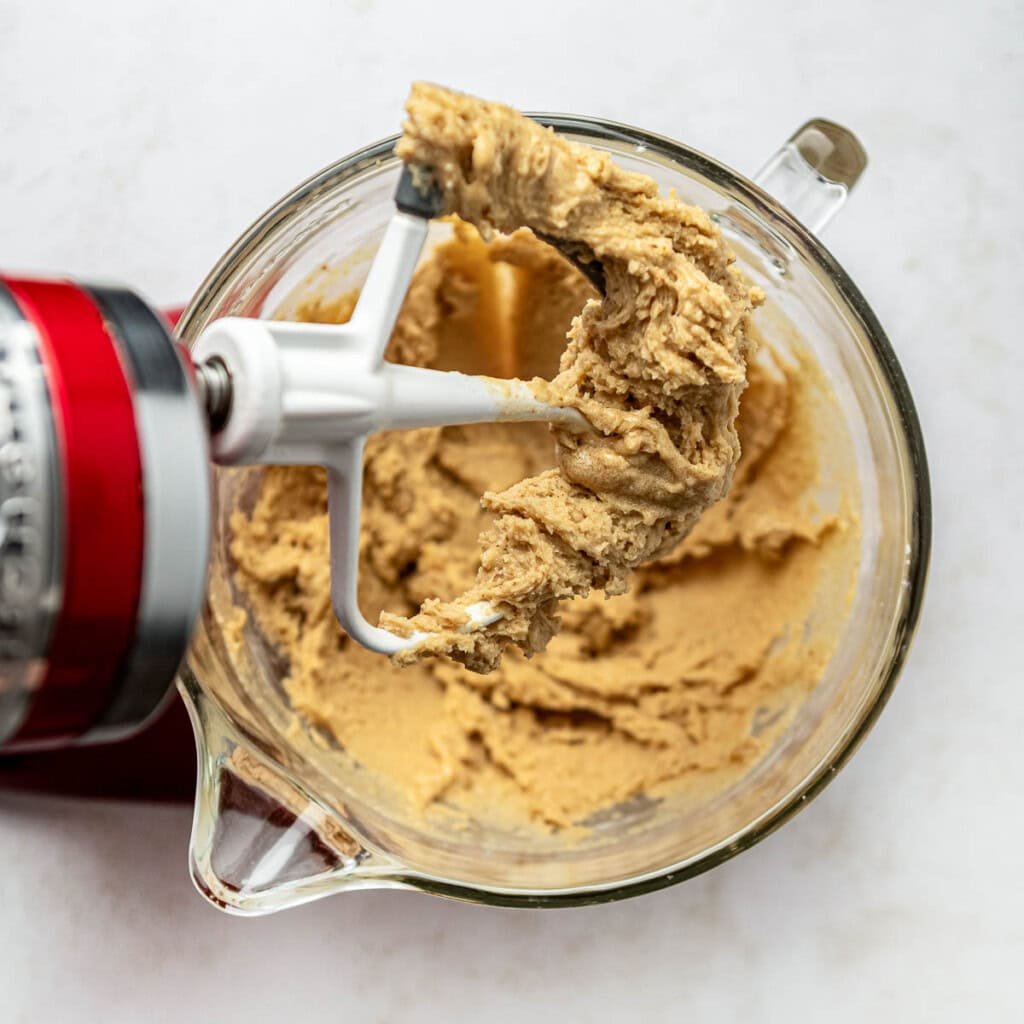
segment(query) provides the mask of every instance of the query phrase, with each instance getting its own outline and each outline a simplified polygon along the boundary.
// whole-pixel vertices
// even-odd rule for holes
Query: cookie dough
[[[395,658],[405,665],[425,655],[445,654],[480,673],[493,671],[509,644],[531,653],[544,649],[558,628],[560,603],[598,589],[611,596],[626,593],[633,569],[677,547],[705,510],[726,494],[741,450],[735,426],[750,347],[749,316],[761,295],[746,282],[707,213],[659,192],[653,179],[620,169],[608,156],[566,140],[507,107],[422,83],[413,86],[398,155],[442,191],[446,208],[477,227],[485,239],[525,227],[566,244],[585,261],[599,260],[606,284],[604,297],[591,297],[572,323],[558,372],[550,383],[537,381],[534,388],[547,402],[577,408],[595,429],[587,433],[554,430],[557,466],[484,495],[484,506],[496,517],[480,540],[477,574],[470,588],[453,600],[428,599],[412,619],[385,613],[380,625],[402,635],[425,630],[430,638]],[[492,604],[503,616],[487,628],[465,632],[469,606],[482,602]]]
[[[859,547],[856,521],[838,503],[817,507],[822,468],[839,462],[823,449],[832,412],[821,405],[827,388],[814,364],[772,335],[751,363],[737,426],[743,451],[729,495],[707,511],[681,545],[633,572],[629,592],[609,598],[598,592],[565,603],[562,631],[532,659],[511,648],[495,671],[485,676],[433,657],[403,669],[353,643],[339,627],[330,607],[325,480],[321,471],[297,466],[266,469],[253,508],[234,512],[231,523],[235,581],[251,621],[280,651],[286,693],[304,728],[320,730],[343,749],[337,770],[348,786],[370,786],[407,815],[447,830],[462,822],[572,836],[626,801],[686,798],[723,789],[768,752],[823,674],[845,614],[840,607],[827,622],[811,623],[853,587]],[[372,437],[366,453],[359,598],[365,614],[411,614],[427,597],[453,598],[471,588],[477,572],[477,536],[495,521],[479,497],[555,468],[550,433],[543,425],[520,424],[420,430]],[[508,376],[554,376],[572,318],[594,294],[584,277],[525,230],[484,243],[474,229],[458,222],[417,273],[387,355],[394,360]],[[355,297],[323,298],[312,281],[287,313],[306,320],[343,322],[350,315]]]

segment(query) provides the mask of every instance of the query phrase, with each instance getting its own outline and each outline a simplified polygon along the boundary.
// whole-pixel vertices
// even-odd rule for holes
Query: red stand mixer
[[[132,734],[162,706],[186,651],[203,600],[210,540],[210,464],[317,464],[327,468],[332,601],[339,620],[351,638],[384,655],[415,644],[425,634],[395,635],[364,620],[357,601],[363,445],[373,431],[494,421],[545,420],[578,430],[589,429],[577,411],[540,402],[525,383],[392,364],[383,357],[433,219],[442,212],[440,192],[413,183],[430,176],[406,171],[400,176],[393,213],[349,324],[323,325],[224,317],[209,326],[190,352],[176,343],[165,320],[130,290],[0,277],[0,754],[65,744],[108,742]],[[467,630],[485,628],[501,618],[501,611],[482,603],[471,607]]]
[[[119,289],[89,288],[66,282],[0,279],[0,594],[0,785],[131,796],[190,797],[194,783],[192,733],[182,706],[165,701],[203,593],[208,517],[200,513],[208,486],[206,430],[199,414],[198,387],[189,359],[173,341],[168,323],[134,294]],[[121,738],[152,717],[155,726],[130,743],[39,754],[26,752],[80,741],[99,742]]]

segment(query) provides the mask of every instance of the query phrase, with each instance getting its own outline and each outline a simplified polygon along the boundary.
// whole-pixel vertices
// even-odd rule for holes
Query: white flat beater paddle
[[[212,322],[197,339],[192,353],[212,426],[211,455],[221,465],[268,464],[323,465],[327,471],[332,604],[340,624],[352,638],[370,650],[389,655],[415,646],[429,634],[420,631],[404,638],[369,623],[358,608],[357,587],[364,445],[373,432],[485,422],[546,421],[579,431],[590,429],[579,411],[539,402],[526,382],[447,372],[390,363],[383,356],[426,239],[430,220],[441,213],[437,191],[422,191],[405,167],[396,194],[397,210],[387,228],[349,322],[339,326],[228,317]],[[470,606],[466,632],[484,628],[501,618],[502,610],[485,601]],[[564,253],[600,287],[603,282],[599,263],[581,263],[568,252]]]

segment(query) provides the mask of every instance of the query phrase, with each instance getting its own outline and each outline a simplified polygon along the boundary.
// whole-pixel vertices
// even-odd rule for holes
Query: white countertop
[[[810,4],[516,0],[499,30],[487,3],[402,4],[391,0],[328,0],[284,6],[204,0],[75,4],[6,0],[0,6],[0,266],[123,280],[164,304],[187,298],[224,248],[268,204],[321,165],[395,129],[409,80],[426,77],[526,107],[606,115],[676,137],[750,172],[804,118],[822,114],[850,125],[866,143],[873,164],[826,240],[885,323],[918,400],[933,472],[935,535],[930,588],[916,642],[895,697],[853,762],[809,809],[753,851],[698,879],[658,894],[603,908],[548,913],[481,909],[403,893],[355,893],[262,920],[230,919],[202,903],[185,874],[188,810],[0,797],[0,1020],[7,1021],[297,1021],[313,1012],[344,1021],[706,1021],[1019,1021],[1024,919],[1020,845],[1024,842],[1024,589],[1024,447],[1019,390],[1024,364],[1019,322],[1024,262],[1024,7],[997,2]]]

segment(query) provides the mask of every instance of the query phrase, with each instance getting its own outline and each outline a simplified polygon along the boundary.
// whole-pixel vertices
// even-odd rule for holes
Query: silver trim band
[[[150,308],[131,292],[114,288],[88,288],[119,344],[126,375],[134,381],[133,400],[142,466],[145,528],[141,587],[135,638],[123,664],[116,692],[97,724],[84,736],[84,742],[106,742],[136,730],[164,701],[190,641],[204,595],[210,536],[211,483],[207,431],[198,398],[168,329]]]

